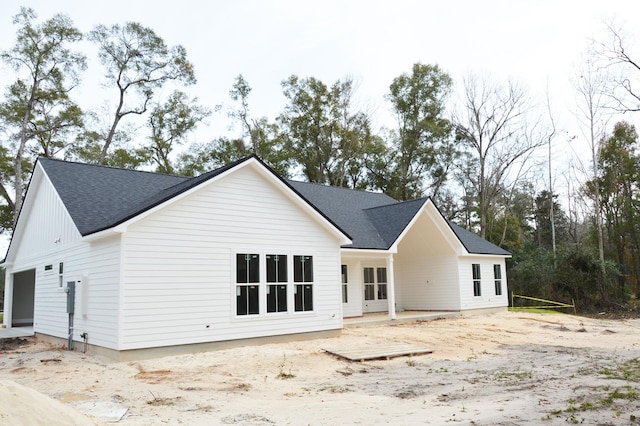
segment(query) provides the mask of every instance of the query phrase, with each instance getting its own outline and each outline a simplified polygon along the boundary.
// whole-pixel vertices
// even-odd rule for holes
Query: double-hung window
[[[60,262],[59,264],[58,273],[59,271],[58,278],[58,288],[62,289],[63,287],[64,289],[64,267],[63,262]]]
[[[499,264],[494,264],[493,267],[494,273],[494,277],[495,295],[497,296],[502,295],[501,274],[501,265]]]
[[[236,313],[238,316],[245,315],[254,315],[259,314],[259,284],[260,280],[259,265],[259,254],[240,253],[236,255]]]
[[[293,255],[294,289],[294,309],[296,312],[313,310],[313,257],[311,256]]]
[[[287,312],[287,255],[268,254],[266,257],[266,263],[267,285],[266,289],[267,313],[278,312]]]
[[[478,297],[481,296],[481,273],[480,264],[472,264],[473,284],[473,286],[474,296]]]
[[[348,272],[347,265],[341,265],[342,288],[342,302],[344,303],[348,303]]]

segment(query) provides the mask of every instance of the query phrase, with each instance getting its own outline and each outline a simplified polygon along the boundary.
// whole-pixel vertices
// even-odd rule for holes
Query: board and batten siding
[[[68,281],[78,281],[75,301],[76,306],[74,340],[81,341],[80,334],[87,332],[91,343],[110,348],[117,348],[118,320],[119,251],[119,236],[90,243],[83,240],[58,195],[46,177],[40,174],[30,186],[30,207],[22,210],[28,214],[21,218],[21,236],[13,258],[10,273],[31,269],[35,269],[34,314],[34,332],[67,339],[68,333],[67,293],[59,285],[59,264],[63,263],[62,281],[65,285]],[[51,265],[51,270],[45,270],[46,265]]]
[[[202,185],[193,192],[129,225],[123,237],[123,290],[121,350],[217,341],[337,329],[342,328],[339,240],[289,198],[272,182],[251,166],[246,166]],[[264,260],[266,254],[287,254],[290,271],[294,255],[313,255],[314,281],[314,312],[293,312],[293,276],[289,276],[289,312],[266,314]],[[261,266],[260,315],[235,316],[236,253],[259,253]]]
[[[459,261],[460,289],[461,309],[465,310],[507,307],[508,303],[506,271],[505,261],[504,257],[484,255],[482,256],[460,256]],[[481,273],[481,296],[474,296],[472,264],[479,264]],[[502,272],[502,295],[496,296],[495,294],[493,264],[500,264]]]
[[[37,170],[34,174],[36,182],[32,182],[30,188],[29,199],[25,200],[25,204],[20,217],[21,232],[19,241],[13,241],[14,246],[14,270],[20,270],[26,266],[30,267],[31,261],[60,250],[61,246],[72,244],[79,241],[81,237],[58,195],[46,176],[41,171]]]
[[[459,244],[456,239],[452,238],[452,232],[439,213],[432,204],[427,203],[398,245],[398,252],[395,256],[395,269],[397,278],[395,283],[397,308],[408,310],[460,310],[460,305],[458,255]]]
[[[396,254],[395,268],[398,278],[396,282],[397,308],[407,310],[460,310],[460,297],[458,281],[458,271],[457,256],[451,254],[443,255],[404,255]]]

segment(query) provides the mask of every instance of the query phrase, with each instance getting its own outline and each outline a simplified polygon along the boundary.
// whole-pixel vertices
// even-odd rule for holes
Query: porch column
[[[389,254],[387,258],[387,264],[388,278],[387,276],[388,284],[387,294],[388,300],[388,315],[391,320],[396,320],[395,298],[395,294],[394,263],[393,254]]]
[[[3,321],[2,328],[11,328],[12,322],[12,315],[13,293],[13,274],[11,268],[7,267],[5,269],[5,277],[4,300],[4,306]]]

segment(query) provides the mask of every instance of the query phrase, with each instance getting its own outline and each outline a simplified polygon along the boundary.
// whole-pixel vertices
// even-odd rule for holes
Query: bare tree
[[[546,104],[550,125],[550,130],[546,137],[548,148],[548,172],[550,201],[549,214],[551,231],[552,247],[553,258],[555,264],[556,256],[556,234],[555,230],[554,205],[553,199],[554,195],[553,189],[552,166],[552,142],[556,134],[556,129],[555,120],[551,108],[551,103],[548,88],[547,89]]]
[[[598,68],[591,57],[587,57],[574,82],[577,93],[577,117],[581,124],[581,129],[589,144],[591,157],[592,178],[594,186],[593,194],[594,214],[598,236],[598,247],[600,264],[603,274],[605,269],[604,252],[604,243],[600,192],[597,173],[598,156],[600,141],[604,138],[607,122],[609,100],[605,89],[609,80],[603,70]]]
[[[490,207],[498,198],[506,186],[505,183],[515,166],[523,167],[521,163],[526,161],[529,154],[545,142],[537,133],[538,121],[530,123],[528,117],[533,108],[531,102],[523,88],[512,80],[501,86],[486,77],[480,78],[469,76],[464,79],[464,111],[454,119],[458,138],[467,144],[477,163],[476,175],[478,204],[481,237],[486,237],[487,218]]]
[[[590,56],[596,66],[596,60],[598,67],[606,69],[608,80],[606,84],[607,92],[613,102],[611,106],[620,112],[640,112],[640,58],[635,59],[630,51],[630,43],[627,43],[623,28],[609,21],[605,25],[609,38],[605,41],[592,41]]]

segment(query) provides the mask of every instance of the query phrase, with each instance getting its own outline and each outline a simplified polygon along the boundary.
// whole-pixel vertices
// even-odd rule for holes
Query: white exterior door
[[[378,312],[388,312],[388,286],[387,267],[377,267],[365,266],[363,269],[363,313]]]

